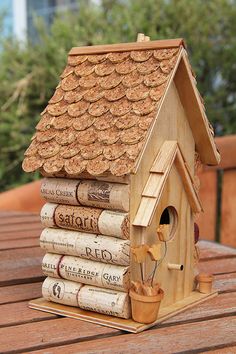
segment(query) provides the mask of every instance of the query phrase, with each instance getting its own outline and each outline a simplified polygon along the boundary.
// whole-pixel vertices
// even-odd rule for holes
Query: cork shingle
[[[156,117],[159,106],[176,63],[183,43],[180,41],[171,47],[155,49],[155,48],[136,50],[131,49],[117,52],[78,54],[69,54],[68,63],[61,76],[61,80],[47,106],[41,115],[41,119],[36,128],[36,133],[29,148],[25,151],[25,158],[23,162],[23,168],[27,173],[39,169],[43,173],[54,175],[61,173],[73,176],[83,172],[96,176],[103,173],[108,172],[116,176],[121,176],[132,173],[137,159],[143,147],[149,131]]]
[[[131,173],[137,158],[143,147],[147,132],[155,118],[160,101],[165,91],[166,85],[177,59],[180,48],[175,48],[125,51],[101,54],[75,55],[69,55],[68,63],[61,76],[60,82],[42,115],[41,121],[37,124],[35,137],[26,152],[23,167],[28,172],[33,171],[39,168],[48,174],[55,174],[64,170],[69,176],[85,171],[93,175],[98,175],[108,171],[117,176]]]

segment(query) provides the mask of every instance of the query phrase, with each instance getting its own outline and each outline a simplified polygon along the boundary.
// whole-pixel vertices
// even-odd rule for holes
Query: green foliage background
[[[39,113],[43,110],[52,94],[59,80],[59,75],[66,63],[68,51],[74,46],[135,41],[137,32],[142,32],[154,39],[173,38],[182,37],[186,40],[191,63],[197,75],[198,87],[204,98],[209,119],[214,126],[218,135],[236,133],[235,105],[236,95],[236,0],[125,0],[105,0],[94,3],[88,0],[80,0],[78,12],[58,14],[49,30],[38,17],[35,21],[38,32],[38,38],[35,44],[29,42],[24,47],[13,38],[8,38],[2,41],[2,48],[0,55],[0,190],[5,190],[37,178],[37,174],[32,175],[24,173],[21,168],[23,154],[34,132],[34,128],[39,119]]]

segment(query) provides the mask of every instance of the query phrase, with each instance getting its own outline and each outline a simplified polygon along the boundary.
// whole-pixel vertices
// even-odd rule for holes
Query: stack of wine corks
[[[45,299],[62,304],[79,307],[83,309],[124,318],[130,318],[130,305],[128,293],[130,285],[130,274],[129,270],[130,258],[129,223],[129,186],[125,184],[91,180],[79,180],[56,178],[45,178],[42,183],[41,193],[47,202],[41,210],[41,221],[45,228],[40,237],[40,246],[47,252],[43,259],[42,266],[43,272],[47,277],[43,284],[42,292]]]

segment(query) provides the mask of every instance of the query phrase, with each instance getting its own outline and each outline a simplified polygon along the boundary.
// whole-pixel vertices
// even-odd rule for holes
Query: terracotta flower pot
[[[154,322],[157,318],[161,301],[163,299],[164,293],[162,289],[159,289],[159,294],[155,296],[151,296],[141,295],[136,293],[132,290],[130,290],[129,294],[131,298],[132,317],[134,321],[142,323],[146,323],[146,324]]]
[[[213,276],[209,274],[201,273],[196,278],[198,282],[199,286],[199,292],[206,294],[211,292],[212,288]]]

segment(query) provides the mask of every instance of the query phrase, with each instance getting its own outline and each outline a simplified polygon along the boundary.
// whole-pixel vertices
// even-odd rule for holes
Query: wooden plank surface
[[[210,240],[214,241],[216,236],[216,223],[217,201],[217,174],[215,170],[205,171],[200,177],[201,186],[200,187],[200,191],[199,195],[202,202],[203,209],[203,213],[201,213],[196,221],[199,227],[200,233],[200,238],[206,240]]]
[[[3,225],[1,227],[1,232],[4,233],[8,233],[17,232],[19,230],[20,224],[11,224],[9,221],[9,224]],[[31,222],[33,223],[23,223],[22,226],[21,230],[23,231],[34,230],[38,230],[42,229],[42,226],[35,222]]]
[[[221,160],[219,165],[213,167],[209,167],[209,166],[205,167],[206,170],[220,169],[229,169],[236,168],[236,153],[235,155],[236,147],[236,135],[226,135],[228,136],[216,137],[215,139],[217,147],[221,155]]]
[[[201,241],[198,244],[200,251],[200,259],[202,260],[218,258],[226,258],[234,256],[236,256],[236,249],[231,247],[225,246],[209,241],[203,241],[205,240]]]
[[[18,217],[22,218],[22,216],[26,216],[27,214],[27,216],[34,215],[34,217],[36,213],[34,212],[15,211],[1,210],[0,211],[0,219],[10,218],[14,216],[18,216]]]
[[[18,224],[16,225],[27,224],[34,224],[36,223],[40,225],[40,218],[38,214],[27,214],[26,212],[26,215],[19,214],[10,216],[7,215],[6,217],[2,218],[0,218],[0,230],[2,226],[8,226],[9,224],[13,225]]]
[[[236,250],[207,241],[200,241],[201,259],[200,270],[215,273],[214,287],[218,289],[219,296],[185,311],[155,327],[139,334],[129,334],[113,329],[77,320],[59,317],[51,314],[29,309],[27,305],[28,300],[41,296],[41,261],[43,253],[38,246],[34,245],[38,237],[29,226],[26,238],[24,233],[25,222],[29,224],[34,228],[34,223],[28,215],[24,223],[17,219],[22,217],[18,214],[16,220],[18,225],[15,241],[10,231],[9,247],[7,243],[6,233],[0,233],[0,302],[1,306],[0,331],[0,353],[26,352],[31,351],[45,353],[110,353],[111,349],[115,353],[190,353],[208,352],[217,353],[235,353],[236,342],[235,338],[236,322]],[[0,220],[8,219],[16,215],[4,214],[4,217],[0,212]],[[1,250],[1,246],[11,248]]]
[[[42,226],[32,230],[21,230],[21,229],[9,232],[1,232],[1,239],[2,241],[7,240],[13,240],[29,238],[39,238],[40,235],[42,230]]]
[[[222,171],[223,178],[222,181],[222,199],[221,206],[217,208],[220,209],[220,219],[221,227],[219,231],[220,242],[236,248],[236,239],[235,235],[236,231],[235,211],[236,201],[236,189],[235,185],[236,169],[236,135],[230,135],[216,138],[216,143],[221,155],[221,160],[219,165],[210,167],[211,166],[205,166],[200,176],[201,180],[200,198],[202,200],[205,211],[199,218],[200,234],[202,238],[212,240],[216,239],[216,213],[217,195],[216,188],[217,172],[218,170]],[[218,203],[220,200],[218,194]]]
[[[182,352],[186,353],[193,353],[198,350],[198,352],[211,348],[215,348],[235,344],[236,316],[226,317],[222,322],[222,318],[212,320],[180,325],[161,328],[157,328],[137,334],[121,335],[104,339],[101,339],[68,345],[57,348],[56,354],[57,353],[111,353],[111,348],[116,348],[119,350],[115,353],[152,353],[159,354],[178,353]]]
[[[39,348],[47,348],[50,346],[59,346],[66,343],[70,343],[74,341],[89,340],[90,337],[95,338],[104,334],[108,335],[120,333],[117,330],[76,320],[67,318],[58,318],[34,323],[30,323],[14,326],[2,328],[0,330],[0,335],[1,351],[6,352],[10,351],[14,348],[23,352],[27,350],[33,350]]]
[[[204,354],[208,353],[215,354],[235,354],[236,352],[236,346],[227,346],[226,348],[222,348],[214,350],[210,350],[206,352],[205,351],[201,353]]]
[[[231,273],[235,272],[236,268],[236,259],[235,257],[233,258],[225,258],[210,260],[201,262],[199,265],[199,267],[200,271],[210,273],[215,275],[220,274]]]
[[[33,280],[38,281],[43,279],[41,268],[41,263],[44,253],[38,246],[34,248],[24,248],[11,250],[1,251],[0,264],[0,286],[11,285],[9,284],[29,283],[33,281]]]
[[[233,273],[217,275],[214,276],[214,285],[217,290],[221,293],[222,292],[235,292],[236,290],[236,272],[234,273]]]
[[[3,305],[1,306],[0,327],[4,327],[22,324],[32,322],[34,322],[47,319],[54,319],[58,316],[47,313],[40,311],[35,311],[31,309],[28,308],[28,301],[23,301],[25,302],[19,302],[8,304]]]
[[[230,246],[234,246],[235,248],[236,242],[236,219],[235,215],[236,207],[236,170],[232,170],[224,171],[223,179],[222,194],[221,218],[222,219],[221,226],[221,242]]]
[[[219,318],[223,316],[223,317],[229,315],[229,314],[234,315],[236,314],[236,291],[234,294],[228,293],[222,294],[217,297],[208,300],[208,301],[191,308],[187,311],[181,313],[165,321],[163,324],[176,324],[182,322],[186,323],[189,322],[197,321],[205,319]]]
[[[20,248],[38,247],[39,245],[39,237],[35,237],[33,238],[28,238],[12,240],[6,240],[0,241],[0,250],[8,250]]]
[[[26,300],[30,300],[41,296],[41,292],[42,284],[41,282],[35,282],[37,283],[25,284],[13,285],[9,286],[1,287],[0,292],[0,304],[4,304],[22,301]]]

